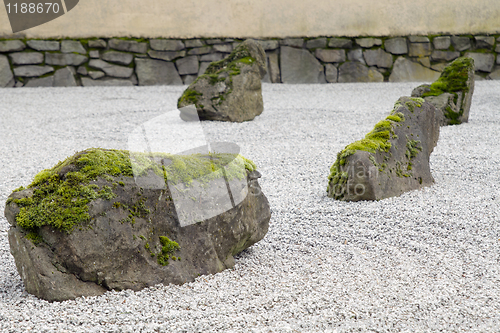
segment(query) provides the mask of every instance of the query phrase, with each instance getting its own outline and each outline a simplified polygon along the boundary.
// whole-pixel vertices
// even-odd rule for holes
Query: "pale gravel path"
[[[254,160],[263,175],[260,184],[271,205],[273,214],[268,235],[263,240],[238,256],[236,268],[180,286],[159,286],[138,292],[110,292],[102,296],[57,303],[42,301],[26,293],[9,252],[7,237],[8,224],[3,216],[5,200],[14,188],[28,184],[37,172],[78,151],[91,147],[127,149],[127,136],[134,127],[174,108],[183,87],[0,89],[0,332],[401,332],[500,332],[500,81],[476,82],[469,124],[442,128],[438,145],[431,157],[431,169],[437,184],[428,188],[377,202],[343,203],[326,198],[326,179],[337,152],[349,143],[360,138],[386,115],[400,96],[409,95],[417,83],[394,84],[264,85],[265,112],[253,121],[240,124],[206,122],[203,126],[213,141],[233,141],[241,146],[243,155]]]

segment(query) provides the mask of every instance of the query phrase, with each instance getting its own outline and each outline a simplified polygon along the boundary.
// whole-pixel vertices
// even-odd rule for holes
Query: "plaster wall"
[[[396,36],[442,34],[488,34],[500,33],[500,0],[471,0],[467,1],[449,0],[386,0],[382,1],[364,0],[319,0],[314,2],[295,0],[173,0],[166,1],[152,0],[80,0],[79,4],[72,10],[55,20],[13,35],[8,20],[6,7],[0,6],[0,37],[54,38],[119,37],[146,37],[183,38],[206,37],[231,37],[240,38],[336,36]]]

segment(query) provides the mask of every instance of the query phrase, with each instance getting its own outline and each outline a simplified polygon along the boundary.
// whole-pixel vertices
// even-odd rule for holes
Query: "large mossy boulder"
[[[464,122],[468,122],[469,113],[474,89],[474,60],[471,58],[463,57],[455,60],[449,65],[445,67],[439,79],[430,85],[421,85],[412,91],[412,97],[421,97],[435,106],[439,123],[442,126],[460,124]]]
[[[180,115],[182,119],[187,121],[196,120],[213,120],[237,122],[252,120],[263,111],[263,103],[261,87],[261,79],[266,75],[266,55],[260,44],[253,40],[246,40],[234,49],[226,58],[210,64],[203,75],[199,76],[184,92],[178,101],[178,107],[181,111]],[[198,115],[194,115],[181,108],[195,104]]]
[[[338,200],[348,201],[377,200],[400,195],[405,192],[433,184],[434,180],[430,171],[429,161],[430,155],[437,143],[439,136],[439,129],[434,106],[420,98],[401,97],[395,104],[394,108],[388,117],[376,124],[373,130],[366,135],[363,139],[350,144],[337,154],[337,158],[330,170],[327,190],[328,196]]]
[[[38,174],[27,188],[22,187],[12,193],[7,200],[5,215],[10,224],[9,235],[10,248],[18,271],[28,292],[49,301],[61,301],[82,296],[100,295],[108,290],[141,289],[158,284],[180,284],[191,281],[200,275],[216,273],[234,265],[233,256],[262,239],[267,232],[270,218],[270,208],[267,200],[260,190],[257,180],[260,176],[253,163],[240,155],[219,153],[184,155],[130,153],[122,150],[87,149]],[[228,200],[232,203],[225,211],[206,219],[180,219],[179,214],[187,215],[200,207],[211,211]],[[193,204],[187,206],[176,202],[182,200],[182,194]],[[214,197],[202,197],[201,193],[208,193]],[[221,184],[225,185],[218,191],[213,189]],[[144,186],[150,182],[155,186]]]

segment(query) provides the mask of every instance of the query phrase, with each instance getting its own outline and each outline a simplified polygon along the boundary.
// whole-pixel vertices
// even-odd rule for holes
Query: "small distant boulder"
[[[374,129],[363,139],[350,144],[337,154],[337,158],[330,170],[327,190],[328,196],[338,200],[348,201],[377,200],[400,195],[405,192],[431,185],[434,181],[430,171],[429,160],[430,155],[437,143],[439,135],[439,127],[435,114],[434,106],[420,98],[401,97],[395,104],[394,109],[387,118],[376,124]]]
[[[257,180],[260,176],[253,163],[238,154],[219,153],[182,155],[133,153],[121,150],[87,149],[38,174],[28,188],[19,188],[9,196],[5,209],[5,215],[10,225],[8,234],[11,252],[14,257],[17,269],[28,292],[47,301],[62,301],[82,296],[93,296],[102,294],[108,290],[141,289],[158,284],[180,284],[191,281],[200,275],[217,273],[235,264],[233,256],[262,239],[267,232],[271,213],[267,199],[262,193]]]
[[[228,57],[210,64],[203,75],[199,76],[184,92],[178,101],[178,109],[192,104],[196,106],[198,117],[193,118],[191,114],[181,111],[180,116],[183,120],[190,121],[195,119],[240,122],[251,120],[263,112],[263,103],[261,87],[261,79],[266,75],[266,55],[261,45],[253,40],[246,40],[233,50]]]
[[[436,107],[439,124],[442,126],[460,124],[464,122],[468,122],[469,113],[474,89],[474,59],[463,57],[455,60],[449,66],[445,67],[439,79],[430,85],[421,85],[412,91],[412,97],[421,97]]]

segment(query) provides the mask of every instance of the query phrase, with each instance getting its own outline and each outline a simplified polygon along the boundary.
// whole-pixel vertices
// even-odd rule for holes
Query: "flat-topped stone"
[[[137,53],[146,53],[148,48],[148,44],[149,43],[126,40],[116,39],[111,39],[108,43],[109,47],[116,50]]]
[[[152,50],[159,51],[179,51],[185,49],[185,47],[184,43],[180,40],[155,39],[150,39],[150,46]]]
[[[58,51],[60,48],[60,42],[58,41],[37,40],[29,40],[28,39],[27,44],[29,47],[38,51]]]
[[[10,53],[9,56],[13,65],[31,65],[42,64],[44,60],[44,56],[43,53],[37,52],[18,52],[14,53]]]
[[[86,50],[81,43],[82,42],[71,40],[65,40],[61,41],[61,52],[64,53],[74,53],[87,54]]]
[[[25,50],[26,46],[22,41],[18,40],[7,40],[5,41],[0,41],[0,52],[13,52]]]

